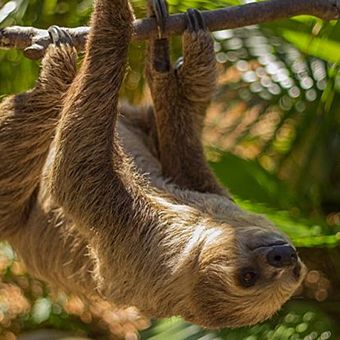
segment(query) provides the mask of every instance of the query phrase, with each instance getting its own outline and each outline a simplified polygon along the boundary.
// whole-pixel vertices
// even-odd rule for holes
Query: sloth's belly
[[[142,174],[149,178],[151,183],[165,181],[162,176],[161,164],[152,151],[152,147],[150,144],[149,136],[145,134],[142,130],[135,126],[132,126],[121,120],[118,120],[117,129],[118,134],[124,150],[126,154],[130,156],[134,162],[136,166],[137,171]]]
[[[141,174],[148,178],[153,185],[159,188],[164,188],[164,184],[166,181],[162,175],[161,165],[159,161],[152,152],[149,137],[144,131],[137,126],[129,123],[131,122],[126,119],[118,119],[117,126],[116,126],[119,137],[124,150],[129,157],[134,161],[137,171]],[[52,164],[55,157],[55,146],[53,142],[51,145],[49,154],[47,158],[41,179],[40,191],[38,200],[42,203],[50,201],[49,193],[47,189],[48,185],[46,180],[49,169]]]

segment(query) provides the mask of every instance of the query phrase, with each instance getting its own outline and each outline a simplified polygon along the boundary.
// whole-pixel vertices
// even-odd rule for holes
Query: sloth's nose
[[[294,248],[289,245],[276,245],[278,246],[273,246],[271,250],[268,252],[267,256],[267,260],[270,265],[274,267],[280,268],[293,265],[296,264],[296,263],[298,259],[297,254]]]

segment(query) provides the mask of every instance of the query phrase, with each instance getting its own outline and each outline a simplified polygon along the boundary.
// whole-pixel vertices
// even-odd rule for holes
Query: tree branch
[[[258,24],[299,15],[310,15],[318,17],[325,20],[340,19],[340,0],[269,0],[271,1],[258,2],[215,10],[202,12],[207,25],[210,31],[214,31]],[[32,59],[38,59],[42,57],[46,48],[50,42],[48,34],[46,30],[29,27],[12,26],[6,28],[0,29],[0,48],[13,48],[24,49],[25,56]],[[134,33],[133,40],[145,40],[153,36],[156,36],[158,32],[154,18],[145,18],[134,21]],[[166,35],[182,34],[186,27],[186,19],[185,14],[175,14],[168,17],[165,29]],[[89,29],[88,27],[68,28],[67,30],[73,37],[78,50],[83,50]]]

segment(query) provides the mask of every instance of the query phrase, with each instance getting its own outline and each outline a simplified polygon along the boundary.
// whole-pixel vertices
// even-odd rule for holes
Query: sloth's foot
[[[204,19],[200,11],[195,9],[188,9],[186,13],[187,21],[187,30],[189,30],[191,32],[197,32],[201,30],[206,31],[207,29]]]
[[[203,17],[200,11],[191,8],[186,11],[187,23],[187,28],[183,35],[183,41],[184,63],[189,63],[191,67],[199,67],[209,65],[215,58],[214,46],[213,41]],[[183,64],[183,60],[176,63],[179,67]]]
[[[42,84],[44,84],[44,88],[48,95],[56,95],[60,96],[66,92],[70,83],[73,81],[76,73],[76,68],[77,52],[74,46],[73,39],[67,31],[56,26],[52,26],[47,29],[51,40],[51,43],[47,49],[42,64],[42,71],[39,79]]]
[[[162,73],[167,72],[171,69],[170,59],[169,54],[169,44],[168,39],[164,38],[164,34],[167,20],[168,16],[168,11],[167,4],[165,0],[149,0],[148,10],[149,16],[154,17],[156,20],[158,31],[158,38],[151,42],[152,65],[155,70]]]
[[[187,27],[183,35],[183,57],[178,59],[176,65],[176,69],[179,69],[187,63],[187,69],[195,69],[198,71],[198,67],[209,68],[209,64],[214,68],[214,63],[213,61],[215,57],[213,46],[213,41],[211,36],[207,28],[206,24],[202,15],[200,11],[195,9],[188,9],[186,13],[187,23]]]
[[[202,15],[198,10],[193,9],[189,9],[186,14],[187,20],[187,27],[182,36],[183,53],[183,57],[177,61],[176,68],[176,76],[181,79],[181,83],[185,92],[186,98],[191,100],[191,102],[209,103],[213,95],[216,83],[216,63],[213,40]]]
[[[66,30],[59,27],[55,25],[48,27],[48,32],[52,41],[53,44],[57,46],[59,46],[62,44],[73,46],[74,46],[73,40],[71,36]]]
[[[168,13],[168,9],[167,2],[164,0],[152,0],[152,3],[151,16],[154,16],[156,20],[158,31],[158,38],[161,39],[165,36],[164,35],[167,19],[169,14]]]

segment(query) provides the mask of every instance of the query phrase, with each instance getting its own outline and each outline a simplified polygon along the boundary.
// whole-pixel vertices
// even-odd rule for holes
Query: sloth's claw
[[[179,57],[181,58],[178,58],[175,65],[175,69],[177,70],[181,68],[183,66],[184,62],[184,58],[183,57]]]
[[[158,29],[158,35],[160,39],[163,37],[165,30],[167,20],[168,16],[168,9],[167,5],[166,0],[153,0],[152,2],[153,10],[157,25]]]
[[[67,44],[73,46],[73,41],[71,35],[65,30],[55,25],[48,27],[48,32],[52,41],[52,43],[56,45],[56,46],[60,46],[62,44]]]
[[[192,8],[188,9],[186,13],[187,19],[187,29],[191,32],[199,32],[197,31],[202,30],[206,31],[207,29],[207,27],[203,17],[200,11],[196,9],[190,9]]]

